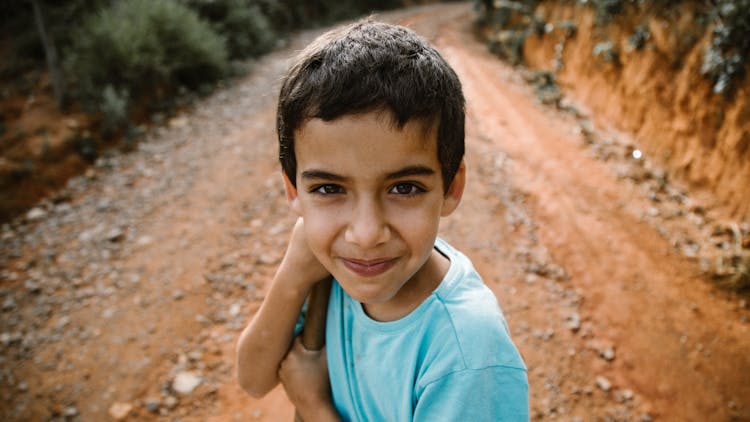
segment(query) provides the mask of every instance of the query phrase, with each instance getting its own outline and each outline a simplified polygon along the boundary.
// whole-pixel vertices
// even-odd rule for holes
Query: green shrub
[[[610,41],[604,41],[598,43],[593,47],[592,52],[593,56],[598,57],[607,62],[610,62],[615,64],[619,64],[619,54],[616,47],[614,43]]]
[[[628,45],[631,50],[641,50],[645,46],[646,42],[650,37],[650,31],[646,25],[641,25],[636,27],[633,34],[628,37]]]
[[[226,39],[230,57],[237,58],[260,55],[270,50],[274,45],[277,37],[277,33],[262,7],[262,3],[254,0],[218,0],[214,1],[198,0],[191,0],[186,3],[198,12],[200,16],[211,23],[212,28]],[[269,12],[276,9],[268,8]]]
[[[624,5],[622,0],[593,0],[591,1],[596,11],[596,22],[599,24],[608,24],[618,15],[624,11]]]
[[[160,100],[172,94],[181,86],[195,88],[207,82],[214,81],[224,76],[228,67],[225,40],[214,32],[206,22],[200,20],[195,12],[172,0],[122,0],[111,8],[102,10],[85,21],[80,29],[73,34],[72,46],[66,52],[66,67],[69,79],[75,80],[83,100],[97,107],[102,94],[108,85],[116,92],[129,92],[133,101],[152,99]]]
[[[750,0],[720,0],[716,5],[711,14],[715,24],[712,35],[712,39],[705,52],[701,72],[712,80],[714,93],[727,93],[731,91],[735,83],[744,77],[744,71],[750,57],[750,12]]]
[[[102,94],[102,99],[99,108],[103,116],[103,128],[105,132],[113,132],[125,126],[128,121],[128,95],[126,91],[119,92],[111,85],[107,85]]]

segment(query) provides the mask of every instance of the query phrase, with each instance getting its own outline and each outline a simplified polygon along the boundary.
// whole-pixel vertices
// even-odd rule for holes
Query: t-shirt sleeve
[[[301,334],[302,331],[304,327],[306,314],[307,310],[307,300],[306,300],[303,305],[294,328],[294,335],[295,337]]]
[[[477,370],[461,370],[447,375],[427,385],[417,399],[413,418],[414,422],[431,421],[469,421],[473,422],[490,421],[529,421],[528,383],[526,371],[519,368],[498,366]]]

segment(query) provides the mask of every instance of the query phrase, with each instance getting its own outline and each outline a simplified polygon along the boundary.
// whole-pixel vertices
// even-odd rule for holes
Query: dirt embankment
[[[712,93],[710,81],[701,76],[705,47],[710,38],[712,26],[698,25],[696,11],[685,5],[662,15],[627,13],[619,16],[608,26],[596,25],[596,15],[592,8],[581,4],[544,3],[536,9],[535,14],[543,17],[548,24],[543,35],[530,35],[522,46],[525,63],[534,68],[556,70],[557,81],[569,96],[587,107],[597,123],[606,124],[633,135],[644,154],[668,168],[672,176],[689,183],[693,189],[710,191],[734,218],[745,220],[750,218],[750,99],[750,79],[745,78],[730,97]],[[636,49],[629,40],[639,26],[647,28],[648,35],[642,48]],[[596,46],[609,41],[616,58],[607,60],[606,54],[595,55]],[[571,31],[570,22],[575,23],[575,30]]]

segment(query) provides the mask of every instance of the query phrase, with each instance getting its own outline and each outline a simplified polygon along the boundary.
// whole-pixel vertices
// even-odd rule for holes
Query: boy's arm
[[[255,397],[261,397],[279,383],[278,370],[292,343],[295,325],[298,319],[301,308],[310,289],[314,283],[328,276],[327,272],[310,251],[305,239],[302,219],[300,218],[295,226],[285,255],[272,281],[271,286],[259,310],[241,334],[237,346],[237,360],[238,380],[243,389]]]
[[[325,349],[317,351],[306,350],[298,336],[281,364],[279,375],[287,395],[295,406],[298,415],[303,422],[337,422],[342,420],[333,404]]]

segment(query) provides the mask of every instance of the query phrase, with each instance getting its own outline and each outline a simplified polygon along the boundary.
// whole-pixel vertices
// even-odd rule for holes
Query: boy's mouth
[[[382,258],[371,260],[364,260],[349,258],[342,258],[342,262],[349,270],[362,277],[373,277],[381,274],[385,272],[395,265],[397,258]]]

